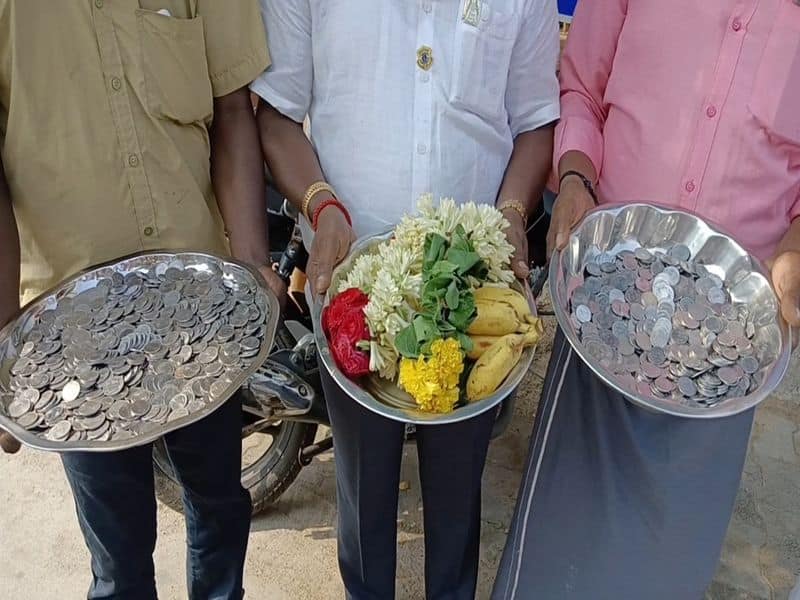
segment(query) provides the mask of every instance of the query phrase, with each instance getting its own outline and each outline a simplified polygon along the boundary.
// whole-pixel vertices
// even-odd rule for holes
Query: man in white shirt
[[[519,277],[527,275],[526,219],[540,199],[552,152],[552,125],[558,118],[557,52],[559,47],[556,6],[552,0],[261,0],[274,65],[251,86],[262,99],[258,115],[265,158],[281,191],[304,213],[306,240],[310,245],[309,278],[314,293],[325,293],[332,269],[347,253],[353,239],[392,228],[405,213],[412,213],[421,194],[497,204],[511,225],[506,233],[517,251],[512,266]],[[363,409],[323,374],[336,451],[339,519],[339,563],[349,598],[386,600],[394,597],[397,501],[404,426]],[[426,588],[428,598],[467,599],[475,594],[480,526],[480,482],[495,414],[490,412],[463,423],[417,428],[426,535]],[[313,146],[300,125],[309,116]]]

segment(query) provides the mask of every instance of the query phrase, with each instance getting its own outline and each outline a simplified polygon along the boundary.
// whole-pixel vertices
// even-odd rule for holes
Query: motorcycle
[[[297,211],[271,186],[268,190],[269,229],[271,246],[280,250],[272,256],[277,272],[288,283],[289,297],[270,356],[238,392],[242,405],[242,483],[251,496],[254,515],[261,513],[277,500],[295,480],[303,468],[311,464],[315,457],[333,449],[333,441],[329,427],[330,423],[320,380],[311,314],[303,293],[305,271],[308,255],[302,243]],[[154,446],[153,461],[157,497],[166,505],[178,511],[183,511],[181,487],[163,442],[159,441]],[[545,281],[543,240],[547,225],[546,218],[539,217],[529,231],[529,237],[533,267],[531,284],[535,298]],[[507,427],[513,412],[514,400],[513,396],[501,404],[498,411],[492,438],[501,435]],[[414,440],[414,426],[406,426],[406,441]],[[318,439],[319,426],[325,426],[325,434]]]

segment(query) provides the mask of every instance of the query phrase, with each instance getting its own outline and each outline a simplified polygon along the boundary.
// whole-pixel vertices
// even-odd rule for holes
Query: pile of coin
[[[754,341],[756,330],[755,319],[746,305],[732,301],[723,281],[707,267],[691,259],[690,249],[684,245],[675,245],[663,250],[636,249],[595,255],[586,263],[583,283],[574,290],[570,298],[571,322],[590,357],[615,375],[618,383],[626,389],[641,396],[671,399],[687,406],[710,407],[727,398],[744,396],[760,385],[762,365]]]
[[[96,285],[73,296],[61,298],[55,308],[41,313],[25,337],[16,362],[11,367],[10,396],[1,399],[8,415],[22,427],[52,441],[123,440],[152,431],[204,409],[208,403],[228,394],[231,386],[259,353],[265,336],[268,307],[256,288],[215,271],[184,268],[182,264],[160,263],[152,268],[97,279]]]

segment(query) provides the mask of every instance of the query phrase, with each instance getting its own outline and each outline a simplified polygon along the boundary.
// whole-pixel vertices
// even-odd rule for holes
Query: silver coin
[[[61,394],[62,398],[65,402],[72,402],[77,399],[81,392],[81,386],[79,382],[74,380],[67,383],[62,390]]]
[[[585,305],[578,305],[575,310],[575,314],[580,323],[589,323],[592,319],[592,313],[589,307]]]
[[[9,416],[13,419],[18,419],[32,410],[32,405],[30,401],[24,398],[17,398],[8,405],[7,409]]]
[[[677,386],[680,391],[684,396],[689,397],[694,397],[697,393],[697,387],[692,379],[684,376],[677,379]]]
[[[55,424],[54,424],[46,435],[51,441],[65,441],[69,436],[72,429],[71,422],[63,420]]]
[[[29,412],[24,414],[17,418],[17,424],[21,427],[27,430],[33,429],[39,426],[43,419],[38,413],[33,412]]]

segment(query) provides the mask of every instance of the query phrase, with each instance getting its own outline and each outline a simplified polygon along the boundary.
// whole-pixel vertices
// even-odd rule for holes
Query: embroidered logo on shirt
[[[423,46],[418,49],[417,54],[417,63],[418,67],[426,71],[428,71],[432,67],[433,61],[432,49],[427,46]]]

